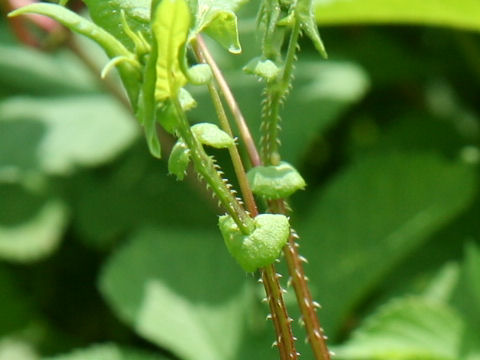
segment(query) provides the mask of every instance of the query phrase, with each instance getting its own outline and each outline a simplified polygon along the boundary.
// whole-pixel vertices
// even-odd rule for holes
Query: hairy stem
[[[285,62],[281,74],[278,79],[271,84],[267,84],[265,92],[264,110],[262,116],[262,152],[263,162],[268,165],[275,165],[280,162],[279,143],[279,135],[280,107],[290,88],[296,56],[296,52],[300,33],[300,24],[297,19],[291,32]],[[292,233],[287,244],[284,248],[284,253],[299,307],[301,311],[307,334],[307,339],[317,360],[330,360],[330,355],[326,343],[326,337],[317,317],[316,310],[319,306],[312,298],[307,282],[302,263],[305,259],[299,255],[298,250],[297,235],[292,229]],[[284,200],[277,200],[269,203],[272,212],[288,215]]]
[[[237,146],[230,146],[229,151],[230,155],[237,179],[238,179],[243,198],[246,204],[248,210],[253,217],[257,215],[258,213],[257,207],[247,179],[245,169],[238,150]],[[213,82],[208,83],[208,89],[222,129],[233,138],[234,135],[221,100],[219,93]],[[195,53],[197,57],[201,62],[206,63],[205,57],[198,47],[195,47]]]
[[[277,334],[277,338],[274,343],[279,349],[281,360],[294,360],[298,359],[299,355],[296,350],[295,345],[295,340],[291,327],[292,320],[288,315],[283,299],[282,289],[278,281],[279,276],[276,272],[274,265],[273,264],[261,269],[262,279],[266,292],[269,305],[271,312],[271,317]]]
[[[324,332],[324,330],[321,326],[316,312],[320,305],[313,300],[308,284],[308,279],[304,272],[303,263],[307,260],[301,256],[298,251],[299,244],[297,243],[298,237],[297,233],[292,229],[290,238],[287,244],[283,249],[291,279],[289,280],[295,291],[297,302],[300,308],[302,316],[302,321],[305,327],[307,334],[307,339],[317,360],[330,360],[330,353],[326,343],[327,337]],[[283,199],[271,202],[271,209],[277,213],[287,214],[288,212]]]
[[[284,65],[281,73],[277,79],[271,83],[267,84],[265,92],[264,108],[262,114],[262,140],[261,145],[263,162],[267,165],[276,165],[280,162],[279,148],[280,142],[279,138],[280,122],[280,114],[279,116],[280,107],[286,96],[291,85],[292,75],[294,67],[298,40],[300,33],[300,24],[296,21],[290,35],[289,43]]]
[[[236,198],[234,196],[227,186],[225,182],[220,176],[211,157],[207,155],[202,146],[196,139],[193,134],[188,123],[182,108],[177,98],[172,98],[180,123],[178,130],[180,135],[187,145],[191,152],[191,156],[196,170],[205,180],[219,200],[226,211],[233,219],[243,234],[251,234],[254,229],[254,225],[253,221]]]

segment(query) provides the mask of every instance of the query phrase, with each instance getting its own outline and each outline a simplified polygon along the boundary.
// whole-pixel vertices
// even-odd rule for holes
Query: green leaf
[[[306,185],[305,181],[294,167],[287,163],[283,162],[281,164],[274,166],[258,166],[250,169],[247,175],[249,183],[254,194],[259,195],[268,199],[279,199],[288,197],[298,190],[304,189]]]
[[[0,175],[3,171],[16,172],[18,176],[33,171],[39,171],[51,174],[64,175],[71,173],[78,166],[95,166],[111,160],[132,143],[136,136],[137,129],[129,114],[114,100],[106,96],[77,96],[57,98],[43,98],[13,97],[0,103]]]
[[[171,351],[181,358],[191,360],[229,360],[234,358],[239,348],[248,300],[247,294],[243,286],[244,276],[237,268],[232,259],[226,255],[224,246],[217,232],[189,231],[184,228],[170,229],[164,228],[157,230],[144,230],[133,237],[129,243],[116,252],[106,265],[101,275],[100,284],[102,292],[116,313],[126,322],[132,326],[139,335]]]
[[[187,69],[186,74],[190,82],[196,85],[202,85],[206,84],[211,81],[212,77],[213,77],[211,67],[207,64],[197,64]]]
[[[393,360],[458,360],[463,326],[462,320],[456,312],[447,305],[417,297],[404,298],[406,299],[395,300],[384,306],[376,313],[369,318],[364,323],[345,344],[335,349],[338,359],[351,360]]]
[[[221,149],[230,147],[234,145],[234,139],[228,134],[222,130],[216,125],[211,123],[200,123],[192,126],[191,129],[193,133],[196,138],[201,144],[210,146]]]
[[[448,161],[436,155],[418,153],[414,155],[387,153],[358,161],[347,168],[327,185],[322,193],[312,197],[312,206],[307,213],[302,215],[302,223],[297,227],[302,238],[302,249],[307,254],[312,267],[311,274],[319,274],[314,282],[319,292],[319,300],[330,311],[322,313],[322,321],[330,332],[335,333],[348,312],[406,255],[415,249],[462,211],[468,205],[476,187],[476,177],[470,168],[461,164]]]
[[[313,43],[318,52],[325,58],[327,58],[327,53],[324,45],[321,39],[315,20],[313,12],[313,7],[312,0],[297,0],[296,13],[297,18],[300,23],[301,28],[310,39]]]
[[[33,195],[14,185],[0,185],[1,200],[0,207],[0,259],[16,262],[31,262],[40,260],[48,256],[56,250],[61,240],[67,221],[67,209],[62,201],[55,199],[47,199]]]
[[[148,147],[150,152],[154,157],[159,158],[161,157],[161,147],[157,131],[156,123],[157,107],[159,115],[162,115],[161,119],[165,118],[163,107],[157,105],[155,97],[155,92],[157,84],[157,65],[158,51],[157,46],[153,45],[144,68],[142,90],[139,103],[139,107],[136,115],[142,125],[143,125]],[[167,131],[171,131],[167,128],[166,126]]]
[[[90,348],[80,349],[76,350],[68,354],[43,358],[43,360],[159,360],[166,359],[164,356],[156,355],[142,351],[123,348],[115,344],[104,344],[88,347]]]
[[[251,74],[256,75],[268,81],[274,80],[278,76],[280,69],[274,62],[268,59],[264,60],[263,61],[260,57],[256,57],[249,62],[243,69],[247,73]]]
[[[183,180],[190,161],[190,151],[186,145],[182,140],[178,140],[174,146],[171,152],[168,162],[168,167],[169,173],[175,175],[177,178],[177,180]]]
[[[246,0],[198,0],[197,9],[196,21],[192,31],[193,36],[203,31],[215,40],[227,50],[235,54],[241,52],[241,46],[239,41],[237,19],[235,12],[242,3],[246,2]]]
[[[254,221],[255,229],[251,234],[247,235],[243,234],[230,216],[224,215],[219,218],[219,226],[226,245],[230,253],[246,272],[253,272],[262,267],[272,264],[279,256],[283,247],[286,243],[290,234],[290,228],[288,219],[285,215],[271,214],[260,214],[255,217]]]
[[[477,15],[480,11],[480,3],[475,0],[464,0],[460,1],[454,0],[426,0],[422,1],[410,0],[392,0],[388,1],[378,0],[352,0],[348,1],[338,0],[317,0],[315,3],[315,13],[317,21],[322,25],[359,24],[390,24],[395,23],[416,24],[453,27],[461,29],[472,30],[480,30],[480,20]]]
[[[111,34],[125,45],[129,50],[134,51],[134,44],[122,25],[122,20],[121,11],[124,12],[127,22],[131,29],[135,33],[140,32],[144,34],[148,34],[150,29],[150,18],[151,0],[86,0],[84,1],[88,8],[93,21]]]
[[[186,84],[186,78],[181,69],[179,58],[183,46],[185,46],[190,26],[190,14],[188,6],[185,0],[162,0],[154,10],[152,22],[152,30],[154,37],[154,44],[157,48],[155,99],[160,102],[172,97],[177,97],[179,89]]]

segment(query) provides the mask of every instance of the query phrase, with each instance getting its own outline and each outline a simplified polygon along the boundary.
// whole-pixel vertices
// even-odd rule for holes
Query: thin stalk
[[[279,349],[281,360],[295,360],[300,356],[295,347],[295,340],[291,327],[291,323],[293,319],[289,317],[283,300],[282,288],[280,286],[278,280],[279,275],[276,272],[274,265],[273,264],[261,269],[262,279],[267,295],[267,299],[270,307],[272,320],[276,331],[277,337],[274,343]]]
[[[279,276],[276,272],[273,264],[261,269],[261,281],[264,285],[267,296],[266,298],[270,307],[271,317],[276,334],[276,339],[274,343],[278,348],[281,360],[297,360],[299,355],[296,350],[295,345],[295,338],[291,326],[292,319],[288,315],[283,296],[283,291],[278,280]],[[253,153],[253,160],[251,157],[252,164],[259,165],[260,159],[258,152],[242,115],[234,98],[219,69],[214,60],[210,56],[210,62],[207,62],[205,51],[209,54],[206,47],[195,46],[195,52],[197,57],[201,62],[209,63],[211,67],[217,69],[217,74],[213,71],[217,79],[217,83],[224,82],[225,86],[224,91],[230,94],[230,105],[235,104],[238,110],[236,113],[240,115],[240,124],[244,125],[248,135],[246,143]],[[257,207],[246,177],[244,167],[236,146],[229,150],[235,170],[247,208],[252,216],[256,216],[258,213]],[[210,83],[208,86],[221,126],[229,135],[233,137],[233,133],[224,110],[220,97],[214,83]],[[221,77],[219,82],[217,76]]]
[[[289,282],[293,287],[295,291],[297,302],[300,308],[302,315],[302,321],[305,327],[307,334],[307,340],[310,344],[313,353],[316,359],[323,360],[330,360],[331,356],[326,343],[327,337],[324,332],[324,330],[321,326],[316,312],[320,305],[313,300],[308,284],[308,278],[305,274],[303,264],[307,260],[298,253],[299,244],[297,243],[298,237],[297,233],[292,229],[291,235],[287,244],[283,249],[289,272],[291,277]],[[276,213],[288,214],[287,208],[283,200],[271,201],[272,210]]]
[[[212,189],[213,193],[217,196],[222,205],[235,222],[241,231],[246,235],[251,234],[254,229],[254,225],[253,221],[236,198],[235,198],[225,182],[220,176],[211,157],[207,155],[202,146],[194,137],[178,99],[172,98],[178,116],[180,120],[180,124],[178,130],[180,135],[187,145],[191,152],[192,160],[196,170],[205,180]]]
[[[257,207],[247,179],[246,174],[237,146],[232,146],[228,148],[236,176],[238,180],[243,199],[245,200],[246,206],[252,217],[255,217],[258,213]],[[222,129],[226,132],[233,138],[234,136],[217,90],[214,84],[210,81],[208,88]]]
[[[252,166],[257,166],[261,164],[260,156],[254,141],[244,117],[234,96],[218,65],[209,51],[202,37],[198,34],[196,44],[194,45],[197,52],[202,55],[206,63],[210,65],[213,75],[226,102],[233,116],[240,133],[240,136],[244,143]]]
[[[267,85],[265,93],[266,97],[264,103],[264,107],[262,115],[262,160],[267,165],[276,165],[280,162],[279,147],[280,143],[279,139],[280,123],[280,117],[279,113],[281,104],[288,92],[291,84],[292,75],[294,67],[298,40],[300,33],[300,23],[296,21],[290,35],[289,43],[284,65],[281,74],[277,80]]]
[[[300,33],[300,24],[297,19],[291,32],[284,66],[281,74],[277,81],[267,87],[265,92],[266,98],[262,121],[262,153],[264,164],[273,165],[280,163],[279,142],[279,125],[280,117],[279,113],[281,104],[290,88],[296,55],[298,40]],[[302,315],[302,319],[307,333],[307,339],[317,360],[330,360],[330,354],[327,347],[326,337],[317,317],[316,310],[320,305],[313,301],[307,282],[302,262],[306,260],[298,252],[297,234],[292,229],[292,233],[287,244],[283,249],[291,279]],[[288,211],[283,200],[269,202],[272,212],[288,215]]]

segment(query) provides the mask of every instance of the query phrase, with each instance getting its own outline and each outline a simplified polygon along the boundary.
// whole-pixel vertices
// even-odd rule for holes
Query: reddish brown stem
[[[283,249],[291,278],[290,282],[294,288],[298,305],[299,305],[302,315],[302,320],[305,326],[307,334],[307,339],[317,360],[330,360],[331,356],[326,343],[327,337],[324,332],[324,330],[320,325],[316,311],[321,306],[313,300],[313,299],[307,283],[308,279],[305,274],[302,262],[306,261],[298,252],[299,246],[297,242],[298,236],[292,228],[291,235],[287,244]],[[272,203],[272,207],[276,212],[286,214],[288,213],[284,200],[278,200]]]
[[[252,166],[257,166],[261,164],[261,159],[250,131],[236,100],[230,88],[221,71],[209,51],[200,34],[197,38],[197,42],[198,48],[203,55],[206,62],[210,65],[215,79],[232,113],[240,133],[240,136],[246,147],[249,158]]]
[[[267,299],[271,312],[271,317],[276,331],[277,337],[274,343],[279,349],[281,360],[291,360],[298,359],[299,355],[296,350],[295,345],[295,340],[291,327],[292,320],[288,315],[283,299],[282,289],[278,280],[279,275],[276,272],[274,265],[273,264],[261,269],[262,279],[267,295]]]

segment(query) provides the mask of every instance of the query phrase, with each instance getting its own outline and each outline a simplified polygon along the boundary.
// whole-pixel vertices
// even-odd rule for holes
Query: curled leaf
[[[244,0],[215,0],[198,0],[198,4],[195,8],[196,12],[196,22],[192,32],[193,36],[201,32],[204,32],[230,52],[236,54],[241,53],[241,46],[239,40],[237,18],[235,11]]]
[[[171,152],[168,163],[168,170],[170,174],[174,174],[177,178],[177,180],[183,180],[190,161],[190,151],[186,145],[183,140],[179,139],[174,146]]]
[[[280,254],[281,250],[286,243],[290,234],[290,228],[287,216],[276,214],[262,214],[255,217],[254,221],[255,229],[251,234],[247,235],[243,234],[230,216],[224,215],[219,218],[219,227],[229,252],[246,272],[253,272],[257,269],[273,263]]]
[[[261,196],[268,199],[275,199],[286,198],[288,197],[298,190],[305,189],[306,184],[303,178],[293,166],[285,162],[283,162],[278,165],[266,166],[258,166],[251,169],[250,170],[247,175],[249,183],[254,194]]]
[[[194,135],[200,143],[217,148],[227,148],[234,145],[234,139],[216,125],[211,123],[200,123],[190,127]]]

